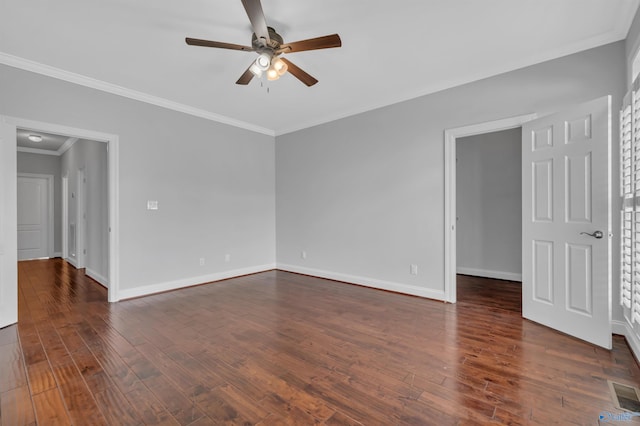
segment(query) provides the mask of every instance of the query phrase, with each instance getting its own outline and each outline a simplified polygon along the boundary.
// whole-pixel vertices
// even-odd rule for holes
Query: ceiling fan
[[[260,0],[241,0],[252,26],[253,32],[251,46],[239,45],[235,44],[191,38],[185,38],[187,45],[219,48],[255,52],[260,55],[239,78],[235,84],[246,85],[255,77],[261,77],[264,72],[269,80],[276,80],[287,71],[309,87],[315,84],[319,81],[285,58],[280,57],[281,54],[337,47],[341,47],[341,40],[338,34],[334,34],[285,44],[282,37],[271,27],[267,26]]]

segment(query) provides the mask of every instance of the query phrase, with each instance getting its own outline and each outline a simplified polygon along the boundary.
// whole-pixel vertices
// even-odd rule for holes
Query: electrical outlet
[[[199,258],[199,264],[200,266],[204,266],[205,264],[205,258]]]
[[[306,259],[307,258],[307,254],[306,251],[301,251],[301,257],[302,259]]]
[[[231,255],[229,254],[225,254],[224,261],[227,263],[229,263],[231,259]]]
[[[414,275],[418,275],[418,266],[415,264],[411,264],[410,267],[410,274]]]

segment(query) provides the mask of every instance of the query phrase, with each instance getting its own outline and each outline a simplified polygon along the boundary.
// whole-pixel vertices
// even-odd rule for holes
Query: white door
[[[17,185],[17,206],[18,260],[24,260],[49,257],[49,204],[50,200],[49,187],[49,182],[47,178],[18,176]]]
[[[17,260],[16,249],[17,245],[16,218],[16,179],[17,175],[16,166],[16,144],[17,136],[15,127],[4,123],[0,116],[0,244],[0,328],[4,327],[17,322],[18,318],[17,275]]]
[[[610,108],[611,98],[607,96],[523,124],[523,281],[522,292],[524,317],[600,346],[610,349],[612,342],[611,320],[610,209]]]

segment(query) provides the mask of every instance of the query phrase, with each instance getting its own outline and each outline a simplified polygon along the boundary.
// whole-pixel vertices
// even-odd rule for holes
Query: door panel
[[[534,204],[532,217],[534,222],[551,222],[553,218],[553,159],[534,162],[533,170],[533,184]]]
[[[611,348],[611,319],[610,212],[610,96],[578,105],[567,110],[534,120],[523,125],[523,317],[607,348]],[[586,234],[601,231],[604,237],[600,239]]]
[[[568,223],[591,223],[591,201],[590,199],[592,191],[591,186],[591,151],[584,156],[580,155],[576,156],[567,156],[565,159],[565,167],[566,175],[565,180],[567,187],[565,192],[567,195],[567,199],[565,215],[565,221]]]
[[[591,316],[592,312],[591,294],[593,293],[591,274],[592,252],[591,245],[567,244],[566,249],[566,258],[567,272],[566,276],[567,290],[567,310]]]
[[[552,304],[554,292],[553,285],[553,242],[547,241],[534,241],[534,262],[535,268],[533,271],[532,284],[533,282],[533,296],[535,300],[539,302]]]

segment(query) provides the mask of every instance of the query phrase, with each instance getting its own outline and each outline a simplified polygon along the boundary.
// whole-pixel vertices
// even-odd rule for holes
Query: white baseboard
[[[446,300],[444,290],[436,290],[410,285],[380,280],[366,277],[356,276],[336,272],[314,269],[295,265],[283,264],[278,264],[276,269],[284,271],[297,273],[349,283],[384,290],[433,299],[442,301]]]
[[[268,264],[232,270],[206,275],[187,278],[166,282],[154,284],[129,289],[119,290],[116,300],[123,300],[138,297],[146,296],[157,293],[198,285],[237,277],[266,271],[276,269],[276,264]]]
[[[481,269],[462,267],[457,267],[455,271],[459,274],[467,275],[490,278],[503,280],[514,281],[522,282],[522,274],[499,271]]]
[[[70,257],[67,258],[63,260],[67,261],[70,264],[75,268],[77,269],[77,265],[76,260]]]
[[[85,274],[103,286],[103,287],[108,288],[108,279],[100,274],[96,272],[88,267],[85,270]]]
[[[612,323],[612,332],[615,334],[624,335],[636,359],[640,362],[640,338],[634,331],[631,325],[624,321],[617,321],[613,320]]]

